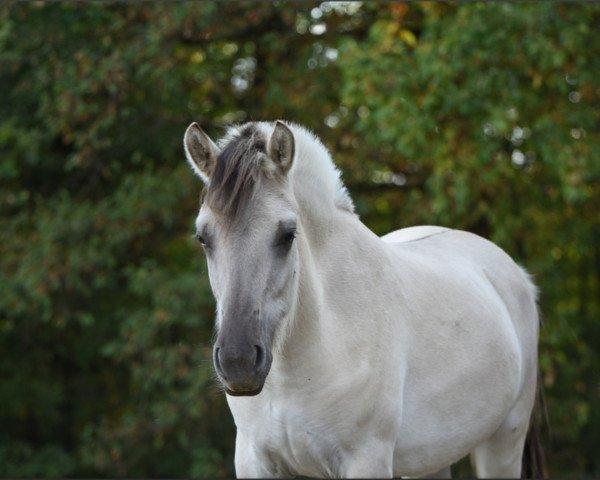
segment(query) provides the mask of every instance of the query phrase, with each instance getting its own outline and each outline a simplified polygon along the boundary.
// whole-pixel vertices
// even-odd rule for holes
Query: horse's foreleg
[[[237,478],[283,478],[289,476],[275,470],[274,466],[267,463],[264,458],[260,458],[252,442],[247,439],[238,432],[236,437],[235,460],[235,469]]]
[[[342,454],[341,462],[338,476],[342,478],[393,478],[393,442],[384,442],[380,440],[372,440]]]
[[[451,470],[451,466],[448,466],[436,472],[426,475],[420,477],[418,478],[431,479],[448,479],[452,478]]]

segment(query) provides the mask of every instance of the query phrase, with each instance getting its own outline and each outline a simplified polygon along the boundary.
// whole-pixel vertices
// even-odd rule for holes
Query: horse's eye
[[[296,231],[297,230],[293,229],[285,232],[281,235],[280,239],[279,244],[283,246],[290,246],[293,241],[296,235]]]
[[[201,243],[203,247],[206,247],[206,242],[204,238],[199,234],[196,234],[195,236],[196,240],[197,240]]]

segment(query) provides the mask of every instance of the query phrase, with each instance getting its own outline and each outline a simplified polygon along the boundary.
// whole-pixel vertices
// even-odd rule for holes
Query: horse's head
[[[194,122],[185,132],[184,143],[187,160],[206,185],[206,195],[196,221],[197,235],[207,255],[210,283],[217,302],[216,337],[213,353],[215,370],[229,395],[255,395],[260,393],[271,366],[273,344],[282,321],[294,306],[298,283],[299,256],[294,238],[298,232],[295,201],[287,178],[294,158],[294,137],[290,129],[279,121],[267,132],[264,124],[243,126],[227,136],[217,146]]]

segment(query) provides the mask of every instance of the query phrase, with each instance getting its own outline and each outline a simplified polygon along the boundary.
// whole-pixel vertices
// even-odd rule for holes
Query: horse
[[[450,466],[470,453],[477,477],[520,477],[522,456],[536,394],[539,322],[536,287],[528,273],[495,244],[474,234],[440,226],[413,226],[379,237],[363,224],[328,150],[310,130],[288,121],[234,124],[216,144],[195,122],[190,125],[184,135],[185,158],[206,186],[196,222],[196,235],[206,254],[209,279],[216,302],[215,337],[212,360],[236,425],[235,468],[237,477],[343,477],[450,476]]]

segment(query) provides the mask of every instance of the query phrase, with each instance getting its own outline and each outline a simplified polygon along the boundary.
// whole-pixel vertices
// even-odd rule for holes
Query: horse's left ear
[[[274,131],[269,141],[268,150],[268,155],[278,168],[283,175],[287,174],[292,165],[295,151],[295,142],[293,133],[291,131],[284,123],[277,121]]]

